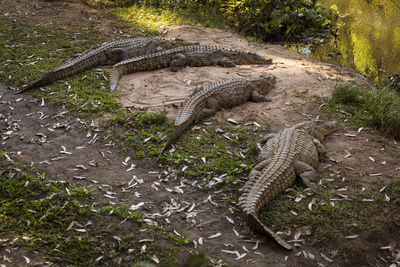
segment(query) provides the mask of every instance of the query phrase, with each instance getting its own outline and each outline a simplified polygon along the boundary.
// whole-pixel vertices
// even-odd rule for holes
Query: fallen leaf
[[[357,234],[355,235],[353,235],[345,236],[345,239],[355,239],[359,237],[359,235]]]
[[[216,238],[221,236],[223,234],[219,232],[220,233],[217,233],[208,237],[210,239]]]
[[[30,265],[30,259],[28,257],[24,256],[23,257],[28,265],[29,263]]]
[[[226,216],[226,220],[227,219],[229,223],[234,224],[234,222],[230,217]]]
[[[333,262],[333,260],[329,258],[325,255],[322,253],[319,254],[327,261],[331,263]]]

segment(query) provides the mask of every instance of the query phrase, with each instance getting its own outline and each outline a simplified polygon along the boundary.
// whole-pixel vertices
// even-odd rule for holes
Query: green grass
[[[388,208],[394,210],[388,214],[397,214],[398,207],[393,200],[399,197],[400,183],[390,183],[385,193],[391,198],[391,202],[386,202],[383,193],[372,193],[380,190],[376,188],[371,188],[363,192],[360,190],[349,190],[342,193],[348,196],[350,200],[334,201],[329,200],[340,198],[336,194],[339,185],[325,183],[319,188],[317,193],[312,195],[307,196],[308,192],[300,185],[295,186],[289,193],[280,195],[274,200],[268,203],[267,207],[262,209],[259,216],[262,222],[276,231],[282,231],[291,230],[292,234],[296,228],[306,226],[311,230],[311,235],[301,237],[305,239],[307,245],[322,247],[328,246],[332,242],[339,244],[343,244],[344,237],[350,235],[358,234],[363,230],[369,230],[378,229],[383,223],[388,224],[392,223],[397,225],[396,218],[389,215],[385,219],[381,212],[383,208]],[[307,197],[296,203],[293,199],[301,194]],[[308,205],[314,197],[316,201],[310,212]],[[364,199],[374,199],[374,202],[369,202],[361,201]],[[297,216],[293,215],[291,211],[297,212]]]
[[[0,238],[14,240],[14,246],[21,246],[28,250],[37,251],[43,255],[47,260],[60,265],[109,265],[130,266],[136,262],[150,261],[154,254],[160,259],[161,266],[173,266],[179,262],[177,255],[179,251],[186,251],[185,247],[189,240],[183,237],[177,237],[170,230],[147,225],[142,220],[142,216],[137,212],[130,212],[127,206],[112,206],[108,204],[96,203],[91,196],[91,191],[86,188],[72,186],[68,184],[52,181],[43,174],[36,176],[33,170],[28,169],[23,165],[7,161],[4,152],[0,152]],[[155,242],[149,242],[145,252],[140,251],[143,244],[137,242],[142,239],[153,239]],[[121,224],[122,219],[126,221]]]
[[[161,163],[167,163],[177,169],[179,175],[188,178],[195,178],[205,183],[209,182],[211,178],[218,177],[225,173],[224,182],[235,183],[245,178],[252,167],[258,154],[258,149],[254,140],[256,140],[254,133],[251,129],[244,126],[235,127],[227,122],[219,122],[213,118],[210,125],[198,124],[201,128],[200,130],[190,130],[194,125],[189,127],[174,144],[177,150],[172,154],[167,151],[161,158]],[[109,137],[118,139],[124,150],[129,151],[135,156],[144,160],[155,159],[159,154],[163,146],[167,141],[173,130],[173,123],[165,118],[166,112],[157,113],[141,112],[135,112],[128,115],[118,114],[104,123],[103,127],[107,128]],[[230,139],[224,137],[222,133],[217,133],[217,128],[221,129]],[[266,131],[264,128],[258,131]],[[205,163],[202,158],[206,159]]]
[[[333,92],[332,98],[327,101],[327,105],[325,105],[325,110],[332,114],[334,114],[357,126],[365,126],[374,128],[379,130],[386,134],[400,140],[400,94],[386,87],[381,88],[376,91],[371,91],[351,82],[346,83],[338,83]]]
[[[95,30],[82,28],[73,30],[57,26],[49,26],[45,27],[27,22],[16,21],[0,16],[0,80],[4,81],[7,85],[18,86],[36,81],[44,74],[61,65],[77,54],[96,47],[105,41],[105,37]],[[106,79],[108,73],[99,73],[94,70],[90,70],[46,87],[48,91],[44,93],[37,89],[31,92],[37,97],[43,97],[47,103],[58,104],[79,115],[85,117],[102,115],[109,112],[116,112],[120,109],[120,105],[113,94],[109,93],[107,89],[109,85]]]

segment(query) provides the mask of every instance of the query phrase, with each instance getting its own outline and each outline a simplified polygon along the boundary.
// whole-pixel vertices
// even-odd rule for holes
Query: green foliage
[[[369,91],[354,83],[338,83],[332,95],[332,97],[327,103],[325,109],[332,113],[338,114],[357,126],[369,126],[380,130],[388,135],[398,139],[400,138],[400,95],[396,92],[386,87],[381,88],[376,91]]]
[[[78,188],[67,188],[66,184],[58,183],[35,178],[27,173],[23,168],[12,163],[6,162],[3,152],[0,158],[1,169],[0,180],[0,233],[11,232],[23,244],[34,249],[37,249],[47,245],[50,248],[48,256],[57,257],[64,255],[69,255],[64,262],[78,262],[88,257],[93,258],[98,252],[86,249],[88,242],[83,234],[72,229],[73,223],[83,222],[83,219],[87,216],[91,217],[90,206],[85,203],[90,193],[86,189]],[[61,247],[57,245],[61,243]]]
[[[392,200],[396,201],[400,201],[400,181],[394,181],[390,183],[389,182],[388,189],[391,195],[394,199]],[[399,205],[400,203],[400,202],[398,203]]]
[[[226,13],[230,22],[238,27],[240,31],[264,40],[271,40],[296,41],[300,39],[305,39],[321,33],[327,33],[327,31],[333,24],[323,7],[315,3],[317,1],[299,0],[282,1],[272,0],[247,0],[243,1],[229,0],[227,4],[223,9]]]
[[[330,101],[331,103],[338,104],[350,105],[359,106],[362,104],[363,100],[363,96],[361,95],[361,91],[359,86],[355,83],[338,83],[335,88],[335,89],[332,94],[332,97]]]
[[[190,0],[180,1],[158,0],[141,1],[135,0],[99,0],[103,5],[110,6],[128,7],[131,13],[128,20],[142,21],[142,15],[137,16],[139,10],[144,7],[150,8],[153,10],[161,9],[160,13],[165,13],[163,9],[168,8],[174,12],[168,17],[177,17],[172,20],[179,21],[178,17],[183,17],[186,21],[193,22],[199,22],[206,26],[212,26],[220,24],[228,24],[234,27],[244,34],[263,40],[295,41],[302,40],[318,36],[319,37],[328,38],[330,29],[333,25],[332,13],[326,13],[323,7],[316,3],[316,1],[304,0],[291,0],[287,1],[269,0],[206,0],[202,1]]]
[[[400,92],[400,74],[394,74],[396,75],[392,75],[388,77],[388,79],[390,83],[389,85],[391,89],[392,89],[398,92],[399,94]]]
[[[146,156],[154,156],[158,155],[161,144],[161,140],[163,136],[162,132],[166,131],[172,126],[167,123],[166,116],[166,112],[154,113],[140,111],[128,114],[120,113],[110,118],[108,121],[104,122],[103,126],[112,129],[109,134],[122,140],[123,145],[123,149],[130,150],[136,157],[143,158]]]

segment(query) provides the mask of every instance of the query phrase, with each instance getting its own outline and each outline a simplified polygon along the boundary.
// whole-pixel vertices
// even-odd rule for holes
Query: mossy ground
[[[258,150],[256,142],[256,133],[254,133],[251,126],[235,126],[227,122],[222,122],[215,119],[209,119],[201,123],[193,129],[194,125],[188,127],[188,128],[175,143],[176,147],[176,151],[172,154],[168,152],[161,156],[161,162],[166,163],[178,170],[178,174],[183,177],[200,180],[204,183],[208,183],[212,178],[224,175],[224,183],[236,183],[241,180],[246,179],[248,173],[253,166],[258,154]],[[145,159],[157,159],[164,144],[168,139],[173,130],[173,124],[165,118],[166,112],[156,113],[140,112],[137,112],[127,115],[120,114],[108,120],[103,126],[108,129],[108,134],[113,137],[119,139],[123,150],[136,151],[136,156]],[[268,132],[264,127],[257,130],[258,134]]]
[[[71,30],[60,26],[45,27],[28,22],[15,21],[5,17],[0,17],[0,79],[8,85],[22,86],[38,79],[44,74],[61,65],[68,59],[89,49],[98,47],[106,38],[93,29],[85,28]],[[120,109],[120,105],[116,99],[116,96],[108,92],[107,74],[101,71],[91,70],[67,79],[60,83],[56,82],[49,86],[45,93],[37,89],[33,92],[38,98],[43,98],[46,102],[63,106],[67,109],[85,117],[92,116],[99,116],[109,112],[115,112]]]
[[[3,151],[1,155],[0,205],[1,237],[14,239],[13,244],[25,247],[28,250],[43,252],[46,258],[54,263],[88,265],[102,264],[113,265],[129,265],[133,262],[150,261],[155,254],[163,266],[174,266],[179,260],[176,255],[189,240],[170,234],[169,230],[146,225],[142,221],[142,217],[136,212],[129,212],[128,207],[118,207],[96,202],[87,188],[82,188],[51,181],[44,173],[37,178],[33,171],[22,165],[6,162]],[[68,59],[79,53],[98,46],[107,39],[94,29],[86,28],[72,29],[59,26],[45,27],[28,22],[23,22],[0,16],[0,80],[11,86],[19,86],[34,81],[50,70],[62,64]],[[43,98],[46,102],[63,108],[76,116],[94,118],[107,113],[118,114],[122,111],[116,95],[108,92],[107,72],[90,70],[46,87],[45,93],[39,90],[31,92],[38,98]],[[145,254],[141,249],[138,239],[156,240],[148,245]],[[125,219],[128,226],[121,226],[121,221]],[[140,233],[140,228],[148,229]]]
[[[304,190],[304,186],[299,184],[292,189],[286,194],[280,196],[268,204],[268,209],[263,209],[260,216],[265,224],[270,226],[277,231],[285,231],[290,230],[294,232],[301,227],[306,227],[310,229],[310,234],[301,236],[307,242],[305,243],[323,248],[328,247],[332,247],[332,244],[337,244],[340,250],[345,249],[345,237],[359,234],[364,230],[372,231],[377,230],[384,224],[389,225],[398,225],[398,218],[381,215],[382,210],[386,210],[386,214],[392,214],[398,212],[399,208],[398,204],[399,196],[400,184],[397,182],[390,183],[384,193],[379,192],[379,188],[370,188],[363,191],[355,189],[349,189],[345,191],[337,191],[340,187],[340,182],[336,181],[334,182],[325,182],[320,186],[315,194],[310,194],[310,191]],[[303,198],[299,203],[293,200],[301,195]],[[385,193],[389,197],[390,202],[386,201]],[[312,200],[314,203],[310,210],[309,205]],[[339,196],[340,193],[347,196],[346,198]]]
[[[168,230],[148,225],[142,221],[142,216],[136,211],[131,213],[128,208],[123,206],[113,206],[103,203],[97,203],[91,195],[91,191],[86,188],[73,186],[68,184],[52,181],[44,174],[36,175],[33,170],[27,168],[23,165],[8,161],[3,151],[0,156],[1,171],[0,180],[0,238],[13,240],[14,245],[22,246],[31,251],[43,252],[46,259],[54,263],[86,265],[105,264],[129,265],[134,262],[149,261],[156,255],[163,266],[172,266],[177,263],[176,252],[186,244],[189,240],[174,235]],[[141,239],[153,240],[144,251],[141,244],[137,242]]]

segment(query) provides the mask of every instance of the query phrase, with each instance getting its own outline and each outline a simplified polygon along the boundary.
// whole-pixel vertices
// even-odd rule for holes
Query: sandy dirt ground
[[[225,203],[239,187],[226,188],[219,186],[207,190],[198,187],[194,181],[188,181],[176,176],[176,170],[150,162],[126,160],[130,153],[123,153],[115,143],[106,139],[104,134],[95,123],[66,115],[60,115],[59,108],[51,108],[27,94],[15,96],[6,86],[0,85],[1,150],[7,151],[13,160],[26,162],[54,179],[90,186],[97,198],[119,204],[133,205],[144,201],[141,211],[160,224],[183,232],[185,236],[197,241],[197,251],[204,252],[216,261],[226,262],[230,266],[387,266],[377,264],[377,258],[386,255],[378,249],[400,239],[392,232],[399,229],[388,226],[373,232],[362,232],[358,239],[345,241],[357,248],[357,253],[347,256],[339,255],[334,257],[335,246],[330,247],[324,253],[334,259],[332,264],[321,256],[319,248],[305,246],[293,252],[284,251],[269,240],[248,231],[241,217],[232,214],[232,208]],[[337,80],[352,80],[370,86],[368,81],[351,70],[328,64],[311,61],[279,45],[250,43],[240,36],[229,31],[188,26],[168,27],[167,37],[178,37],[230,48],[248,50],[273,59],[273,64],[266,66],[238,66],[234,68],[211,67],[189,68],[174,73],[167,69],[126,75],[120,80],[121,103],[129,109],[168,110],[168,118],[173,119],[180,105],[190,94],[198,84],[208,84],[215,81],[233,78],[253,77],[263,73],[276,75],[277,79],[276,85],[268,96],[273,100],[268,103],[246,103],[215,115],[220,119],[235,118],[241,125],[249,121],[270,125],[271,131],[276,131],[311,117],[327,117],[312,100],[312,95],[330,96]],[[366,129],[359,132],[354,128],[343,125],[343,129],[328,137],[325,143],[330,161],[321,164],[319,170],[322,176],[332,176],[342,180],[342,187],[358,188],[367,187],[379,188],[391,181],[400,179],[400,144],[392,139],[382,137],[377,131]],[[15,19],[27,19],[43,24],[65,22],[71,25],[91,25],[110,36],[110,40],[125,37],[113,24],[113,20],[100,11],[77,1],[21,1],[1,0],[1,4]],[[143,182],[127,193],[121,189],[134,177]],[[110,184],[115,192],[111,200],[101,189]],[[7,256],[17,262],[21,255],[18,249]],[[221,252],[222,250],[238,251],[242,257]],[[89,131],[82,131],[81,125],[92,125]],[[311,258],[301,251],[308,251],[316,256]],[[222,234],[216,238],[207,238],[218,233]],[[37,264],[43,259],[36,256]],[[4,253],[4,248],[0,248],[0,255]],[[0,259],[0,264],[8,264]],[[55,13],[59,18],[53,19]],[[234,223],[225,218],[230,217]],[[204,241],[199,244],[200,237]],[[165,215],[170,210],[170,216]]]

